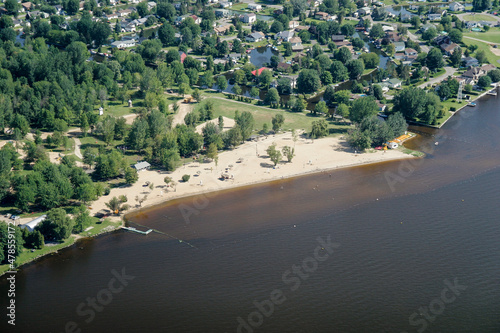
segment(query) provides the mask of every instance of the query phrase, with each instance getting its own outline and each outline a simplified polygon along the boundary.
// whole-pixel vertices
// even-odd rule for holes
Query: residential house
[[[131,40],[127,40],[115,41],[110,44],[110,45],[112,48],[116,48],[121,49],[133,47],[137,45],[137,41],[134,39],[129,39]]]
[[[196,15],[190,15],[189,17],[193,18],[194,22],[194,23],[199,25],[202,21],[202,18],[201,18]]]
[[[108,15],[106,15],[106,18],[109,20],[116,19],[120,16],[119,15],[116,11],[115,13],[112,13]]]
[[[183,65],[183,63],[187,57],[187,54],[186,53],[182,51],[178,51],[180,57],[180,61]]]
[[[401,80],[394,78],[392,79],[390,79],[386,82],[388,82],[390,88],[397,89],[401,88],[402,82]]]
[[[251,72],[254,76],[260,76],[264,70],[268,70],[272,71],[272,69],[266,67],[262,67],[258,69]]]
[[[314,18],[320,20],[324,20],[326,21],[329,17],[330,15],[328,13],[324,12],[316,12]]]
[[[394,59],[398,60],[403,61],[406,59],[406,56],[404,52],[396,52],[394,55]]]
[[[230,53],[226,58],[232,62],[236,64],[242,57],[242,54],[240,53]]]
[[[449,44],[441,44],[440,47],[443,52],[447,55],[449,56],[453,53],[455,49],[459,47],[457,44],[453,43]]]
[[[438,46],[444,44],[451,44],[451,38],[447,35],[441,35],[437,37],[432,41]]]
[[[457,2],[454,2],[449,5],[449,10],[452,11],[456,12],[465,11],[465,6]]]
[[[473,67],[464,73],[463,72],[462,77],[466,79],[466,83],[474,84],[479,78],[480,77],[488,74],[488,72],[492,70],[497,68],[496,66],[489,64],[478,67]]]
[[[423,25],[420,29],[420,30],[422,33],[426,31],[431,28],[436,28],[435,25],[434,25],[430,23],[427,23]]]
[[[407,48],[403,51],[405,52],[405,56],[408,57],[416,57],[418,56],[418,52],[415,49],[411,48]]]
[[[256,22],[256,14],[254,13],[247,13],[245,14],[240,16],[240,20],[245,23],[252,24],[252,23]]]
[[[273,11],[273,14],[277,16],[281,15],[282,13],[283,15],[283,9],[277,9]]]
[[[231,24],[226,24],[214,28],[214,32],[218,35],[222,35],[226,33],[227,30],[228,32],[233,25]]]
[[[64,12],[64,10],[62,6],[60,5],[55,5],[54,7],[56,11],[57,16],[58,15],[62,15]]]
[[[435,14],[428,14],[428,20],[431,21],[437,21],[441,20],[442,15],[438,13],[433,13]]]
[[[403,42],[395,42],[394,45],[396,54],[398,52],[404,52],[405,48],[405,43]]]
[[[357,12],[359,16],[361,16],[370,15],[371,13],[371,8],[369,7],[363,7],[361,8],[360,8]]]
[[[133,11],[129,9],[126,9],[118,11],[119,17],[128,17]]]
[[[175,21],[174,22],[175,25],[178,26],[188,17],[190,16],[186,14],[187,15],[184,15],[176,17]]]
[[[150,1],[148,3],[147,1],[147,6],[149,11],[150,11],[157,5],[156,2]]]
[[[479,66],[479,63],[477,59],[469,56],[462,60],[463,65],[467,68],[471,67],[475,67]]]
[[[246,41],[251,42],[258,42],[264,39],[265,37],[265,35],[261,32],[254,32],[249,35],[245,37]]]
[[[30,11],[28,10],[32,9],[30,8],[35,6],[30,2],[24,2],[26,3],[21,3],[21,7],[26,11]]]
[[[262,6],[260,4],[250,3],[249,3],[247,7],[249,10],[253,10],[258,12],[258,11],[262,10]]]
[[[283,31],[276,34],[275,37],[276,40],[280,39],[286,42],[289,42],[292,37],[293,39],[294,34],[294,31],[289,30],[287,31]]]
[[[300,22],[296,21],[292,21],[294,20],[290,21],[289,22],[289,29],[296,29],[300,24]]]
[[[277,66],[277,70],[281,72],[289,72],[293,69],[290,68],[293,66],[289,63],[285,62],[279,62]]]
[[[300,25],[296,27],[295,30],[296,32],[307,31],[310,29],[310,26],[304,26]]]
[[[289,40],[289,41],[291,45],[292,49],[292,51],[297,52],[301,51],[305,48],[304,47],[302,44],[301,38],[299,37],[294,37]]]
[[[398,32],[390,31],[389,31],[385,34],[387,35],[383,38],[388,42],[400,42],[404,39],[403,38]]]
[[[178,10],[180,10],[182,6],[183,5],[179,2],[177,2],[173,4],[175,9]]]
[[[220,2],[219,4],[221,8],[230,8],[232,6],[232,2],[222,1],[224,2]]]
[[[229,11],[225,9],[216,9],[215,12],[215,16],[220,18],[223,17],[228,17],[229,15]]]
[[[22,22],[21,20],[17,19],[13,19],[13,24],[15,28],[18,27],[20,27]]]
[[[31,11],[26,14],[26,19],[33,20],[36,18],[47,18],[49,15],[47,13],[38,11]]]
[[[345,40],[345,35],[332,35],[332,37],[331,38],[334,43],[337,42],[341,42]]]

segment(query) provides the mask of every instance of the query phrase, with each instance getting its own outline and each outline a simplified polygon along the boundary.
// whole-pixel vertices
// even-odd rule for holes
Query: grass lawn
[[[495,21],[495,19],[488,15],[480,14],[466,14],[468,15],[464,15],[462,19],[465,21]]]
[[[500,28],[492,28],[487,32],[468,32],[463,34],[464,37],[469,37],[476,38],[481,40],[488,41],[494,43],[500,43]],[[467,40],[467,38],[464,39]]]
[[[325,119],[324,117],[314,116],[308,112],[298,113],[289,111],[260,108],[253,105],[238,103],[232,100],[224,100],[207,98],[196,106],[195,110],[201,108],[204,103],[209,100],[213,102],[214,106],[214,117],[222,116],[234,119],[235,111],[243,112],[244,111],[248,111],[252,113],[254,117],[255,123],[254,129],[258,131],[262,129],[264,123],[267,123],[270,129],[272,126],[272,118],[275,114],[280,113],[284,115],[285,119],[283,130],[300,129],[307,131],[311,131],[312,121],[321,119]],[[329,128],[331,133],[342,133],[350,127],[344,124],[330,123]]]
[[[247,3],[238,3],[236,4],[232,4],[234,5],[230,8],[233,10],[240,10],[247,9],[248,5]]]
[[[464,38],[463,41],[466,45],[469,45],[474,44],[478,46],[478,50],[484,50],[486,54],[488,61],[498,67],[500,65],[497,60],[500,60],[500,56],[497,56],[493,54],[491,50],[489,45],[486,43],[481,42],[474,40],[466,38]]]
[[[128,100],[121,104],[121,101],[108,101],[107,105],[104,109],[104,114],[109,114],[116,117],[121,117],[125,115],[133,113],[134,108],[143,106],[143,99],[133,98],[132,97],[132,101],[133,107],[131,108],[128,107]],[[99,105],[94,108],[98,112],[100,106]]]

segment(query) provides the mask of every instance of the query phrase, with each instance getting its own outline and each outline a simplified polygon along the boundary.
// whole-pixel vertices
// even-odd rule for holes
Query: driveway
[[[436,83],[438,83],[448,78],[448,77],[453,75],[457,70],[457,68],[447,66],[443,68],[445,69],[445,73],[437,77],[429,79],[428,81],[418,86],[419,88],[423,88],[427,86],[431,86]]]

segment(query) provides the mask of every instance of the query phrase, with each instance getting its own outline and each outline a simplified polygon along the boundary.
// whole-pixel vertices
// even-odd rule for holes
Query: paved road
[[[422,52],[428,53],[430,48],[415,35],[408,31],[408,37],[413,41],[419,44]]]
[[[419,37],[409,31],[408,30],[407,34],[410,39],[411,40],[419,44],[422,52],[428,53],[430,48],[423,42],[419,39]],[[392,26],[396,30],[399,23],[390,22],[382,21],[380,22],[376,22],[383,24]],[[403,23],[402,26],[409,27],[411,27],[411,24],[405,23]]]
[[[425,82],[417,87],[422,88],[423,88],[427,86],[430,86],[436,83],[438,83],[446,79],[450,76],[454,74],[457,70],[457,68],[446,66],[445,68],[444,66],[445,72],[445,73],[437,77],[429,79],[429,81]]]

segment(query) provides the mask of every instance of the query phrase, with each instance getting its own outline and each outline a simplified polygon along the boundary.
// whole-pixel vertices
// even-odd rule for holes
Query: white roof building
[[[42,222],[46,219],[47,215],[42,215],[27,223],[19,226],[22,229],[26,228],[31,232],[33,232],[36,226]]]

